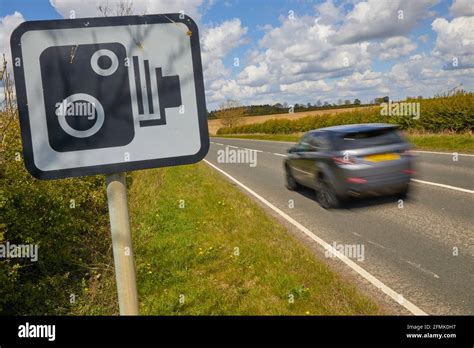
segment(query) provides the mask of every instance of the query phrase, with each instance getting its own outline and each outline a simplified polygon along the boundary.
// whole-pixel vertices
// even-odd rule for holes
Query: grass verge
[[[474,153],[474,135],[466,133],[467,134],[458,134],[442,133],[438,134],[420,133],[406,133],[406,136],[416,149],[424,150],[443,151],[455,151],[467,153]],[[252,139],[265,140],[297,142],[301,137],[302,133],[300,134],[253,134],[231,135],[218,135],[217,137],[229,138]]]
[[[136,172],[133,174],[129,197],[131,220],[136,260],[140,307],[140,313],[144,315],[342,315],[383,314],[376,304],[331,270],[324,262],[317,260],[303,244],[295,239],[279,224],[249,198],[206,165],[202,164]],[[101,296],[95,298],[95,302],[107,301],[116,290],[107,285]],[[105,284],[113,284],[110,278],[104,280]]]

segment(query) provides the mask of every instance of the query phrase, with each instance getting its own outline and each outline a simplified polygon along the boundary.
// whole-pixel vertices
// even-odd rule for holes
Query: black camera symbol
[[[101,148],[124,146],[130,143],[135,135],[131,90],[127,60],[126,48],[120,43],[86,44],[49,47],[43,51],[40,57],[40,63],[49,142],[51,147],[58,152],[76,151]],[[166,124],[165,108],[181,106],[181,94],[179,76],[162,76],[162,68],[155,68],[156,82],[159,104],[159,118],[142,119],[139,123],[141,127],[161,125]],[[149,63],[148,59],[144,61],[144,73],[146,85],[142,86],[138,56],[133,56],[136,98],[136,104],[140,115],[144,114],[143,91],[146,87],[149,115],[155,115]]]
[[[124,63],[126,56],[126,49],[121,43],[104,43],[102,44],[87,44],[49,47],[43,51],[40,57],[40,63],[49,142],[53,149],[60,152],[122,146],[126,145],[132,141],[135,135],[128,70]]]
[[[162,72],[162,68],[156,68],[155,71],[159,110],[159,118],[151,117],[153,118],[143,119],[139,122],[141,127],[153,126],[166,124],[166,116],[165,109],[167,108],[178,107],[182,105],[179,75],[163,76]],[[135,81],[135,87],[137,98],[138,113],[141,115],[145,114],[143,98],[143,90],[147,91],[146,92],[148,104],[148,116],[155,116],[155,106],[153,96],[151,77],[151,73],[148,60],[143,60],[145,81],[145,88],[143,88],[140,65],[138,56],[133,56],[134,75]]]

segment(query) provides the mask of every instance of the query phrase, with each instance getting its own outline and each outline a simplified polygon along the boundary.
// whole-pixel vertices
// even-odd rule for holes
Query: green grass
[[[416,149],[424,150],[447,151],[457,151],[467,153],[474,153],[474,136],[471,134],[458,134],[442,133],[438,134],[420,133],[407,133],[406,136]],[[252,139],[262,140],[281,141],[297,142],[300,139],[302,134],[243,134],[239,135],[219,135],[216,137],[229,138]]]
[[[407,137],[412,144],[417,148],[421,150],[455,151],[463,152],[468,153],[474,153],[474,136],[471,134],[407,134]]]
[[[300,242],[251,200],[209,167],[202,163],[197,165],[133,172],[129,198],[137,272],[140,307],[140,313],[144,315],[340,315],[383,314],[382,310],[371,300],[320,261]],[[116,295],[112,277],[102,280],[106,284],[93,300],[96,306],[89,305],[83,314],[93,309],[93,313],[108,314],[117,312],[115,302],[109,302]],[[290,293],[294,298],[294,303],[289,303]]]

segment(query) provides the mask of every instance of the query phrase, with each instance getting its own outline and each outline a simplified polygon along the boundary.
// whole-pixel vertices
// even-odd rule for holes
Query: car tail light
[[[352,158],[345,156],[343,157],[333,157],[334,162],[337,164],[341,164],[346,165],[353,164],[355,163]]]
[[[345,180],[350,183],[354,183],[358,184],[367,183],[367,180],[363,178],[357,177],[350,177]]]

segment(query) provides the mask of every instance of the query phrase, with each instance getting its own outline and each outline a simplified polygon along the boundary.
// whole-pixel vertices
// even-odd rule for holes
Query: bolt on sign
[[[193,20],[182,14],[152,15],[23,22],[11,35],[11,44],[25,164],[30,174],[40,179],[53,179],[100,174],[108,174],[149,168],[193,163],[203,159],[209,148],[209,142],[198,30]]]

